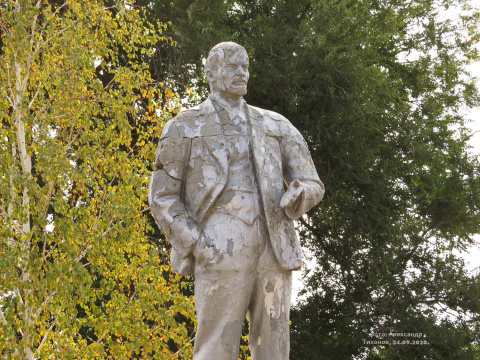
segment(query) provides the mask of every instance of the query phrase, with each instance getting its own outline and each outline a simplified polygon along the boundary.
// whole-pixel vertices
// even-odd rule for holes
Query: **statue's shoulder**
[[[259,117],[266,121],[270,121],[289,122],[285,117],[280,114],[273,111],[268,110],[253,106],[249,105],[248,106],[253,117]]]
[[[189,109],[184,110],[175,117],[167,122],[162,132],[162,138],[168,137],[173,139],[176,138],[192,138],[198,135],[199,125],[205,122],[205,119],[215,111],[210,101],[206,101]]]
[[[297,132],[297,131],[288,119],[282,115],[273,111],[268,110],[252,106],[249,105],[250,111],[252,118],[262,125],[267,133],[270,132],[275,136],[283,136],[291,134]]]

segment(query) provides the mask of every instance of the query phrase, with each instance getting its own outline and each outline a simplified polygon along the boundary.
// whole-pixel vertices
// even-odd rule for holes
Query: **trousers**
[[[194,360],[238,360],[240,341],[243,323],[246,316],[249,322],[249,343],[252,360],[288,360],[290,343],[289,336],[289,317],[292,283],[291,271],[280,270],[269,243],[267,229],[263,219],[257,218],[251,226],[236,217],[222,213],[213,213],[206,222],[203,230],[214,243],[208,244],[201,244],[194,250],[195,262],[195,303],[198,323],[194,347]]]

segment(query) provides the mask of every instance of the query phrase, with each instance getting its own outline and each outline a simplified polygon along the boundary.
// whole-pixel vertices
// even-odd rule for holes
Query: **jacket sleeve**
[[[185,169],[187,165],[191,147],[191,139],[181,136],[174,121],[170,120],[163,130],[156,154],[155,169],[152,175],[149,192],[149,204],[155,220],[173,247],[172,258],[172,266],[175,266],[173,256],[183,259],[187,258],[191,255],[194,246],[201,234],[201,230],[197,223],[187,212],[182,194]],[[173,268],[179,272],[183,272]]]
[[[298,199],[291,205],[284,209],[286,214],[290,219],[297,220],[313,207],[321,201],[324,195],[325,189],[323,184],[319,178],[306,143],[299,131],[295,128],[287,121],[286,127],[282,141],[282,161],[283,165],[284,179],[287,185],[291,186],[293,181],[298,180],[302,188],[302,192]]]

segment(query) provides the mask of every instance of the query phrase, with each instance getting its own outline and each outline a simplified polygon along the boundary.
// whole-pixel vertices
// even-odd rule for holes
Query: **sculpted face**
[[[239,97],[245,95],[247,92],[247,84],[249,77],[249,62],[247,52],[241,47],[237,47],[235,48],[227,48],[223,49],[224,56],[222,61],[218,65],[217,69],[211,69],[207,70],[207,77],[211,85],[212,91],[219,92],[222,96],[231,97]]]

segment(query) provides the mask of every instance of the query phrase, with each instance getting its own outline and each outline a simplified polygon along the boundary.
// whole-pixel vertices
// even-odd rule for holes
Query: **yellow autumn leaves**
[[[128,359],[134,357],[153,359],[190,359],[192,351],[193,300],[181,294],[182,279],[169,270],[166,243],[159,233],[154,233],[146,202],[148,183],[155,150],[154,138],[158,138],[165,121],[180,106],[175,94],[163,84],[154,83],[148,71],[148,58],[153,52],[153,44],[169,40],[161,36],[161,29],[145,22],[141,10],[122,1],[110,4],[100,1],[31,2],[33,1],[3,1],[0,5],[0,25],[2,32],[0,82],[0,228],[0,270],[4,275],[0,280],[0,357],[15,359],[49,358],[54,359]],[[25,168],[22,163],[31,163],[31,168]]]

